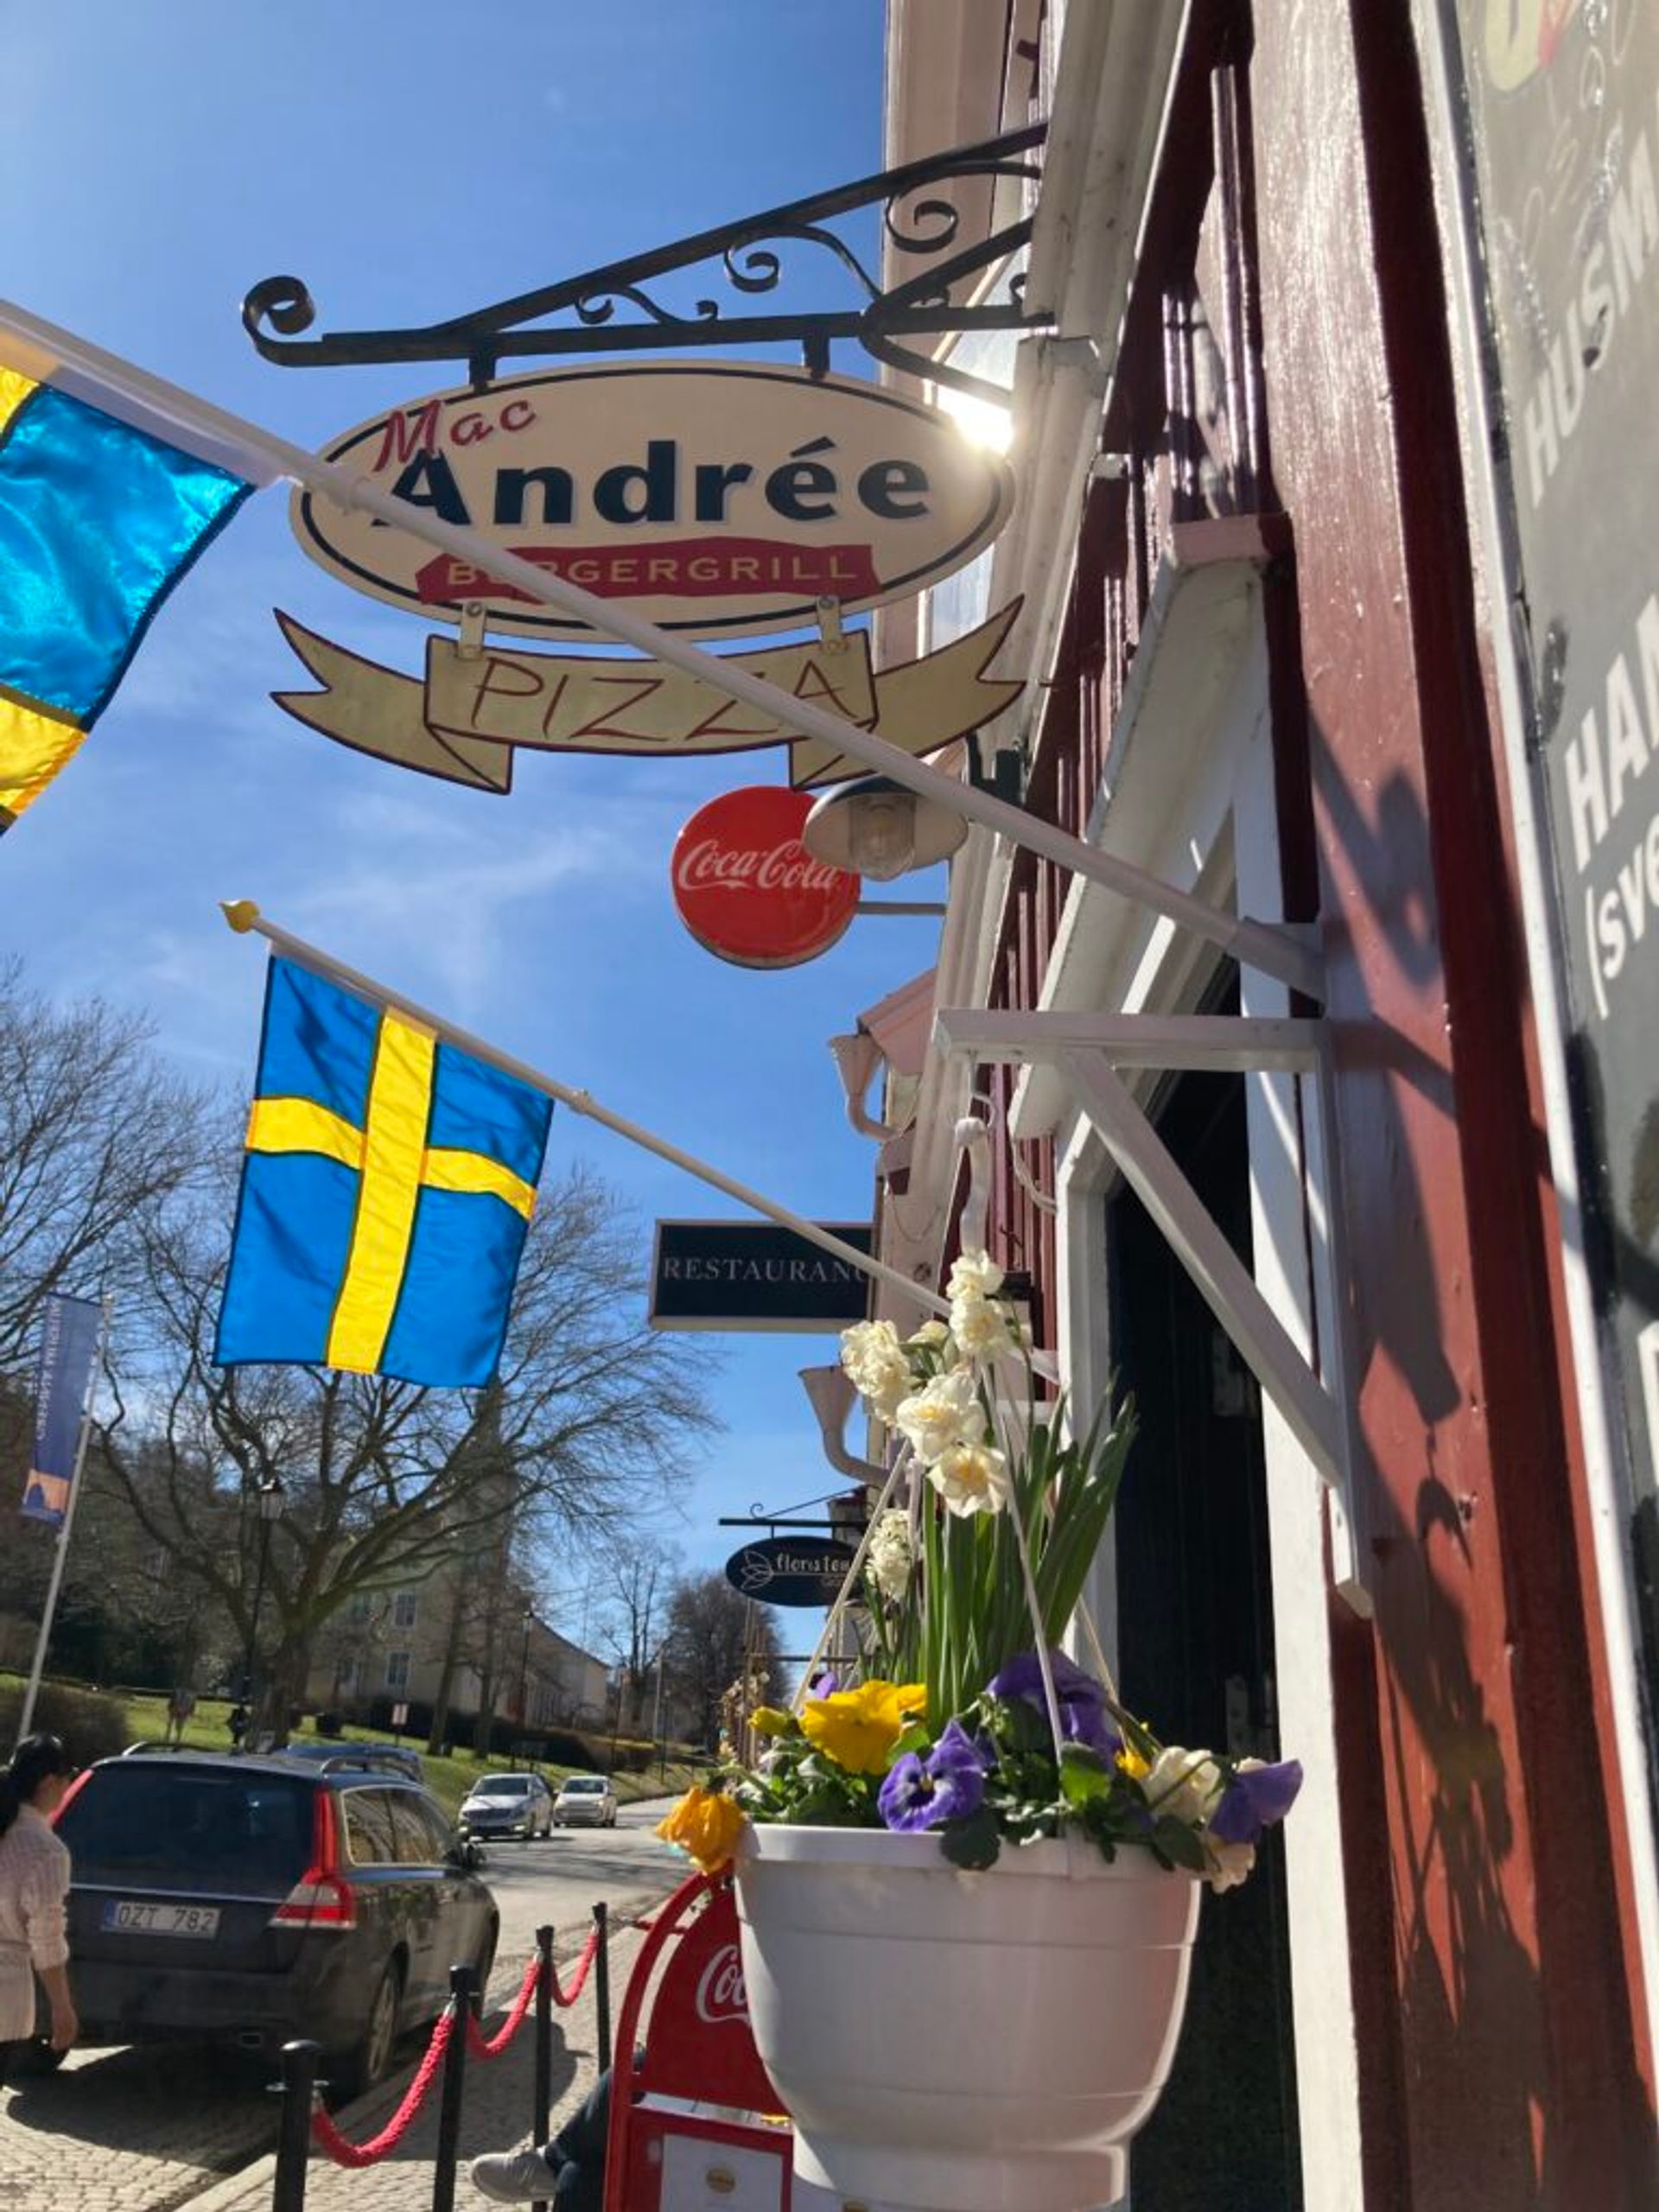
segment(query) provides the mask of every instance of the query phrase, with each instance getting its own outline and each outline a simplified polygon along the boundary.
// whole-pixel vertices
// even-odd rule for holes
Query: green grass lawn
[[[488,1761],[464,1751],[448,1757],[428,1756],[422,1742],[406,1734],[399,1740],[388,1732],[348,1726],[339,1738],[319,1738],[308,1723],[295,1732],[296,1740],[371,1744],[400,1741],[420,1752],[428,1784],[453,1815],[480,1773],[509,1770],[515,1763],[499,1753]],[[698,1778],[702,1770],[671,1758],[662,1776],[654,1762],[648,1774],[619,1772],[614,1778],[617,1796],[622,1803],[664,1794],[677,1794]],[[226,1751],[232,1745],[228,1720],[233,1701],[202,1697],[183,1732],[183,1741],[191,1748]],[[165,1696],[113,1694],[124,1708],[129,1741],[163,1740],[168,1731]],[[545,1764],[536,1768],[554,1789],[567,1772],[584,1770]],[[0,1682],[22,1686],[22,1677],[0,1674]]]

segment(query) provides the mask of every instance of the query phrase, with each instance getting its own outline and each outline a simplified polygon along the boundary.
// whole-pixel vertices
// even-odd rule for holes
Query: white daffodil
[[[1001,1306],[976,1294],[963,1294],[953,1297],[950,1308],[950,1332],[961,1352],[969,1358],[982,1363],[999,1358],[1014,1350],[1014,1340]]]
[[[889,1320],[858,1324],[842,1332],[841,1342],[841,1364],[855,1387],[880,1418],[890,1422],[900,1402],[913,1389],[914,1378],[896,1330]]]
[[[866,1567],[881,1596],[893,1603],[901,1599],[908,1588],[913,1567],[914,1555],[908,1513],[892,1509],[880,1515],[872,1532]]]
[[[944,1323],[935,1318],[924,1324],[906,1341],[908,1345],[933,1349],[943,1344],[950,1333]]]
[[[1142,1785],[1154,1815],[1173,1816],[1196,1827],[1208,1816],[1222,1790],[1222,1777],[1210,1752],[1172,1745],[1163,1748]]]
[[[954,1262],[946,1284],[946,1295],[952,1300],[965,1297],[993,1298],[1001,1289],[1004,1280],[1003,1271],[983,1250],[962,1253]]]
[[[981,1442],[986,1432],[985,1414],[978,1399],[973,1371],[962,1365],[934,1378],[919,1392],[906,1397],[896,1408],[893,1421],[925,1465],[930,1465],[954,1445]]]
[[[948,1511],[960,1516],[1002,1511],[1012,1498],[1012,1481],[1004,1453],[982,1443],[961,1443],[948,1447],[927,1470],[928,1478],[943,1498]]]

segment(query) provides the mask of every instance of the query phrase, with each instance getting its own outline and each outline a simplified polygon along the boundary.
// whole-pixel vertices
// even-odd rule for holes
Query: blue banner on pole
[[[60,1527],[67,1515],[76,1460],[80,1423],[84,1413],[99,1336],[101,1309],[96,1302],[54,1294],[47,1300],[37,1382],[35,1429],[31,1465],[21,1509],[24,1516]]]

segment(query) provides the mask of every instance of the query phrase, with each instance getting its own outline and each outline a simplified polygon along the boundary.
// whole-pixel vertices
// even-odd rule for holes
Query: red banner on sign
[[[868,544],[802,545],[769,539],[699,537],[617,546],[514,546],[512,553],[602,597],[712,597],[736,590],[749,594],[817,595],[852,601],[879,594],[882,588]],[[432,603],[456,603],[481,597],[527,599],[529,595],[490,576],[484,569],[447,556],[437,556],[416,572],[421,597]]]

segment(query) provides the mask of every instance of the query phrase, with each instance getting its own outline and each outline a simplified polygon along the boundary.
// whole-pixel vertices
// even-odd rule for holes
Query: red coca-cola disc
[[[798,964],[823,952],[841,938],[852,918],[861,891],[860,876],[817,861],[802,846],[799,836],[815,795],[778,786],[746,787],[721,796],[700,809],[684,825],[675,842],[671,867],[672,893],[680,918],[699,943],[722,959],[748,967],[773,968]]]

